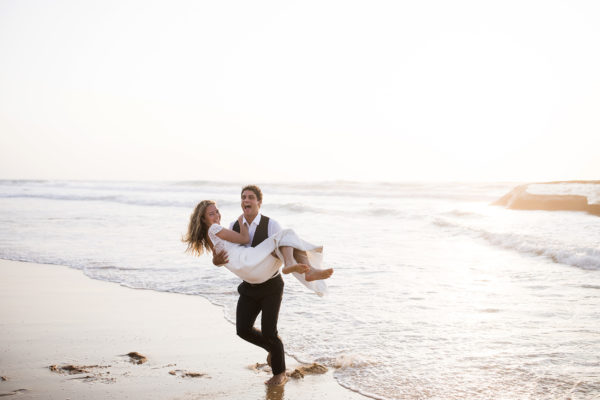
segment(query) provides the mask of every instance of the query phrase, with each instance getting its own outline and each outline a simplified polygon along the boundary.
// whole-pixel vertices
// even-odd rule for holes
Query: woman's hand
[[[249,243],[250,239],[249,232],[249,228],[248,224],[244,222],[243,214],[238,217],[238,221],[240,229],[240,235],[246,240],[242,243],[244,244]]]

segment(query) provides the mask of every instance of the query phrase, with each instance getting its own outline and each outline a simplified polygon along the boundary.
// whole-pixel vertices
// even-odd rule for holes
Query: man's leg
[[[268,345],[260,331],[254,328],[254,323],[261,309],[260,302],[247,295],[240,294],[237,305],[236,314],[236,327],[237,335],[243,339],[255,345],[263,348],[268,351],[270,351]]]
[[[283,279],[279,275],[276,290],[262,298],[261,305],[262,311],[261,326],[262,336],[267,344],[271,355],[271,363],[273,374],[278,375],[284,373],[286,369],[284,347],[282,342],[278,334],[277,326],[278,318],[284,287]]]

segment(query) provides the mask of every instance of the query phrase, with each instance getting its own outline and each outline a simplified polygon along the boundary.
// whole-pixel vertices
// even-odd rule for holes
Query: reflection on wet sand
[[[265,399],[268,400],[282,400],[284,399],[285,387],[284,385],[280,386],[266,386],[266,394]]]

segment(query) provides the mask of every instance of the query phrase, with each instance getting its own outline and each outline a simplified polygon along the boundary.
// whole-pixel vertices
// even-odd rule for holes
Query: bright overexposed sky
[[[600,179],[600,1],[444,1],[248,1],[244,0],[190,1],[56,1],[0,0],[0,179],[68,179],[304,181],[314,180],[441,181]]]

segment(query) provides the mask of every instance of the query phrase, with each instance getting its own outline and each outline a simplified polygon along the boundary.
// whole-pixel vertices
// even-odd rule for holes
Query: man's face
[[[244,190],[241,195],[241,205],[244,215],[246,219],[253,219],[258,214],[261,204],[258,200],[255,193],[250,190]]]

